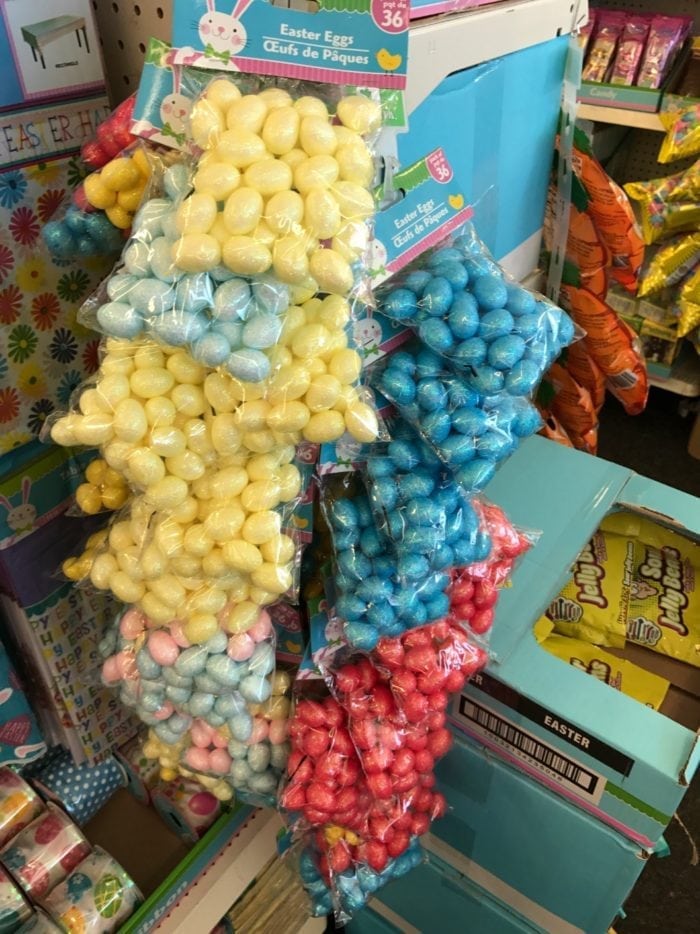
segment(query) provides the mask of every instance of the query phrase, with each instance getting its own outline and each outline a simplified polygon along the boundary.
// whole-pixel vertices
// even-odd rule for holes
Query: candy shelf
[[[653,131],[662,132],[664,129],[658,113],[650,113],[622,108],[584,103],[579,103],[577,114],[579,119]]]
[[[409,56],[412,63],[409,70],[406,93],[408,111],[413,110],[449,74],[532,46],[571,32],[587,18],[587,2],[573,3],[569,0],[522,0],[515,3],[477,9],[463,13],[420,20],[411,25],[409,36]]]

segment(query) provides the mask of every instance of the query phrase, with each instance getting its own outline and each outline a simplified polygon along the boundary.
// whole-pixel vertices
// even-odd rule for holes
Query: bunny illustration
[[[237,0],[231,14],[227,14],[216,10],[216,0],[207,0],[207,12],[200,18],[198,29],[201,42],[205,49],[205,56],[219,59],[227,63],[235,56],[241,53],[247,44],[247,33],[239,19],[253,0]]]
[[[372,311],[368,308],[366,317],[358,320],[353,325],[353,336],[359,351],[364,357],[368,357],[377,351],[382,341],[383,335],[381,326],[372,316]]]
[[[160,116],[162,124],[162,132],[164,136],[172,137],[180,146],[186,139],[186,121],[189,115],[192,104],[191,100],[180,92],[180,86],[181,76],[180,71],[176,69],[173,73],[173,91],[162,100],[160,107]]]
[[[386,270],[385,268],[388,257],[387,251],[385,246],[378,238],[371,241],[369,248],[369,256],[368,260],[370,276],[374,279],[380,276],[384,277]]]
[[[7,510],[6,523],[12,531],[18,534],[26,533],[32,530],[37,517],[37,511],[35,506],[29,502],[29,497],[31,489],[31,479],[25,476],[22,480],[21,488],[22,494],[22,503],[17,506],[13,506],[11,502],[4,496],[0,496],[0,505],[4,506]]]

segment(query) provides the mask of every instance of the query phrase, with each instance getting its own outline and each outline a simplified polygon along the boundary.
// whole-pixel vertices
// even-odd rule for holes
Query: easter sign
[[[217,69],[279,75],[300,79],[401,89],[405,87],[408,43],[409,0],[319,0],[316,10],[307,12],[275,6],[264,0],[174,0],[173,44],[178,47],[174,60],[178,64]]]

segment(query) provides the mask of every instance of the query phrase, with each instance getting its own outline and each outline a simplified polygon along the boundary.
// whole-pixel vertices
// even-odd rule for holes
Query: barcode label
[[[637,377],[632,371],[624,371],[611,376],[607,376],[607,380],[613,385],[619,388],[626,388],[626,389],[634,387],[638,381]]]
[[[564,755],[558,750],[529,733],[503,716],[476,703],[468,697],[461,696],[458,712],[469,725],[464,727],[467,732],[480,736],[490,744],[500,746],[541,773],[546,774],[560,785],[584,800],[594,803],[599,803],[605,784],[605,778],[574,759]]]

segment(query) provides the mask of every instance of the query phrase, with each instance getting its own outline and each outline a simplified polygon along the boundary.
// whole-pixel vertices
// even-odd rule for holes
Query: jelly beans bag
[[[693,102],[679,109],[661,113],[660,118],[666,130],[666,135],[661,146],[658,161],[663,164],[671,163],[681,159],[700,155],[700,104]]]
[[[531,395],[545,370],[574,337],[574,326],[566,314],[542,296],[537,296],[507,277],[478,238],[472,226],[468,224],[463,233],[446,245],[421,257],[377,290],[378,310],[393,320],[415,328],[421,341],[431,350],[452,362],[470,388],[486,394],[504,391],[518,397]]]
[[[401,415],[431,447],[442,461],[452,469],[455,480],[467,494],[482,489],[494,475],[497,465],[518,447],[520,440],[536,432],[541,426],[540,414],[526,397],[495,390],[487,379],[480,390],[474,388],[475,375],[465,376],[440,356],[415,341],[376,364],[369,371],[371,384],[395,404]],[[531,381],[533,389],[539,376]]]
[[[700,211],[698,207],[699,167],[695,164],[685,172],[664,178],[647,181],[630,182],[625,185],[625,192],[635,204],[645,243],[649,245],[684,231],[694,231],[700,223]]]
[[[700,232],[678,235],[665,244],[654,254],[643,273],[638,290],[639,298],[657,293],[684,280],[700,263]]]

